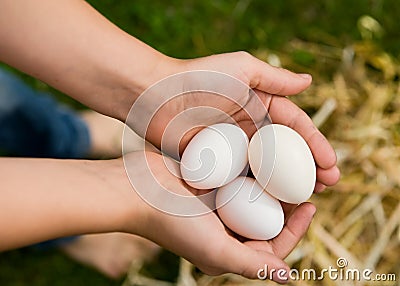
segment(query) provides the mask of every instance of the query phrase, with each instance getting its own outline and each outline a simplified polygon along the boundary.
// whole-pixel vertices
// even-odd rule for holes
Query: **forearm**
[[[0,250],[18,247],[45,240],[62,236],[90,233],[120,231],[125,229],[126,220],[130,221],[130,231],[135,232],[135,218],[143,217],[140,212],[142,202],[131,188],[123,167],[122,160],[98,161],[72,160],[0,158],[0,227],[1,231]]]
[[[83,0],[45,0],[41,1],[29,0],[5,0],[0,2],[0,60],[33,76],[40,79],[99,112],[124,120],[133,102],[140,93],[151,84],[165,76],[168,72],[164,70],[164,62],[174,61],[165,56],[126,33],[111,23]]]

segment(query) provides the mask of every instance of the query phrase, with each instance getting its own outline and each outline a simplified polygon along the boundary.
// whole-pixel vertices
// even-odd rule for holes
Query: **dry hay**
[[[330,266],[337,268],[337,259],[341,257],[346,258],[348,265],[345,269],[371,269],[376,273],[386,274],[394,273],[399,282],[400,276],[400,104],[399,65],[395,59],[366,41],[341,50],[340,49],[295,41],[292,45],[300,46],[327,62],[338,66],[331,81],[314,76],[315,82],[309,90],[293,100],[312,115],[314,121],[328,138],[336,150],[342,175],[340,182],[323,193],[313,196],[312,201],[317,207],[316,216],[305,238],[286,260],[290,266],[300,270],[313,269],[319,271]],[[269,285],[276,284],[272,282],[249,280],[231,274],[215,277],[194,273],[194,267],[182,259],[178,285]],[[288,283],[292,285],[398,285],[397,282],[374,282],[334,281],[326,278],[321,281],[306,280]],[[132,270],[124,285],[173,285],[152,280],[144,280]],[[276,62],[283,62],[285,66],[294,66],[284,55],[276,56],[262,50],[257,56]]]

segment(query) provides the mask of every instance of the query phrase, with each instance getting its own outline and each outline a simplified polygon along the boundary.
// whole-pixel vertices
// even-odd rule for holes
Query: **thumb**
[[[254,57],[251,58],[252,63],[248,66],[248,70],[247,75],[249,79],[251,88],[257,89],[273,95],[280,95],[284,96],[289,95],[293,95],[299,93],[303,91],[309,87],[312,81],[312,76],[309,74],[297,74],[285,69],[272,66]]]

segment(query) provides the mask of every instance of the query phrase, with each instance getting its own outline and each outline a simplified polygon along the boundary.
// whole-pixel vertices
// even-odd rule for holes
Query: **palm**
[[[146,138],[160,148],[163,140],[176,149],[181,153],[194,135],[203,127],[222,122],[235,122],[251,137],[258,127],[265,119],[268,113],[273,123],[283,124],[297,131],[307,142],[314,156],[317,167],[317,181],[316,190],[322,190],[325,185],[332,185],[336,183],[339,177],[339,172],[336,166],[336,155],[329,143],[313,124],[310,118],[299,108],[284,96],[299,93],[309,86],[310,82],[286,70],[274,68],[244,54],[237,54],[233,53],[213,56],[188,61],[184,69],[176,72],[199,70],[211,70],[226,74],[238,80],[226,84],[225,79],[217,80],[214,85],[206,83],[215,79],[211,76],[205,81],[206,89],[210,86],[215,89],[224,91],[225,96],[204,92],[192,92],[175,98],[161,107],[152,119]],[[198,81],[191,82],[191,77],[183,77],[183,82],[178,84],[177,90],[185,91],[190,90],[190,87],[198,85]],[[246,72],[238,63],[238,59],[243,61],[247,66],[260,65],[263,75],[256,69],[247,68]],[[257,95],[249,93],[250,86]],[[243,82],[242,86],[236,82]],[[230,89],[231,84],[236,87]]]
[[[274,123],[283,124],[295,130],[305,139],[313,154],[317,167],[317,179],[316,190],[321,190],[324,185],[332,185],[336,183],[339,176],[339,172],[336,166],[336,156],[330,144],[314,125],[312,121],[306,113],[285,97],[266,93],[259,90],[255,90],[256,95],[250,96],[247,92],[240,98],[236,98],[234,102],[227,98],[212,94],[200,93],[194,93],[178,99],[179,104],[173,101],[163,107],[169,110],[160,114],[169,114],[171,120],[177,114],[181,113],[194,107],[199,107],[207,106],[219,111],[214,116],[209,112],[190,113],[184,119],[186,125],[190,127],[183,130],[189,130],[184,134],[177,135],[176,129],[173,133],[176,135],[175,140],[179,140],[174,144],[179,144],[181,153],[191,139],[202,127],[222,122],[233,122],[239,125],[246,133],[250,138],[261,124],[266,120],[270,119]],[[169,122],[163,115],[162,120],[153,120],[153,127],[159,131],[152,133],[154,139],[160,138],[166,127],[162,122]],[[197,128],[191,128],[194,126],[202,126]],[[239,101],[242,107],[237,104]]]

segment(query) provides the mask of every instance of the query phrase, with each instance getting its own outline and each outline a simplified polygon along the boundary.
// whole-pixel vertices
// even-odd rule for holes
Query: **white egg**
[[[181,159],[181,163],[180,167],[182,178],[191,186],[198,189],[212,189],[226,184],[237,178],[246,166],[248,161],[247,153],[248,147],[248,137],[242,129],[234,125],[225,123],[221,123],[206,127],[193,137],[185,149]]]
[[[284,213],[279,201],[264,191],[260,185],[253,179],[248,177],[239,177],[230,183],[218,189],[216,196],[216,201],[217,211],[221,219],[227,227],[236,233],[247,238],[257,240],[268,240],[278,235],[282,230],[284,223]]]
[[[311,152],[306,142],[299,134],[289,127],[277,124],[271,124],[260,128],[253,136],[250,141],[248,153],[250,167],[256,179],[263,188],[276,198],[287,203],[298,204],[308,200],[312,194],[316,180],[316,169],[314,160]]]

